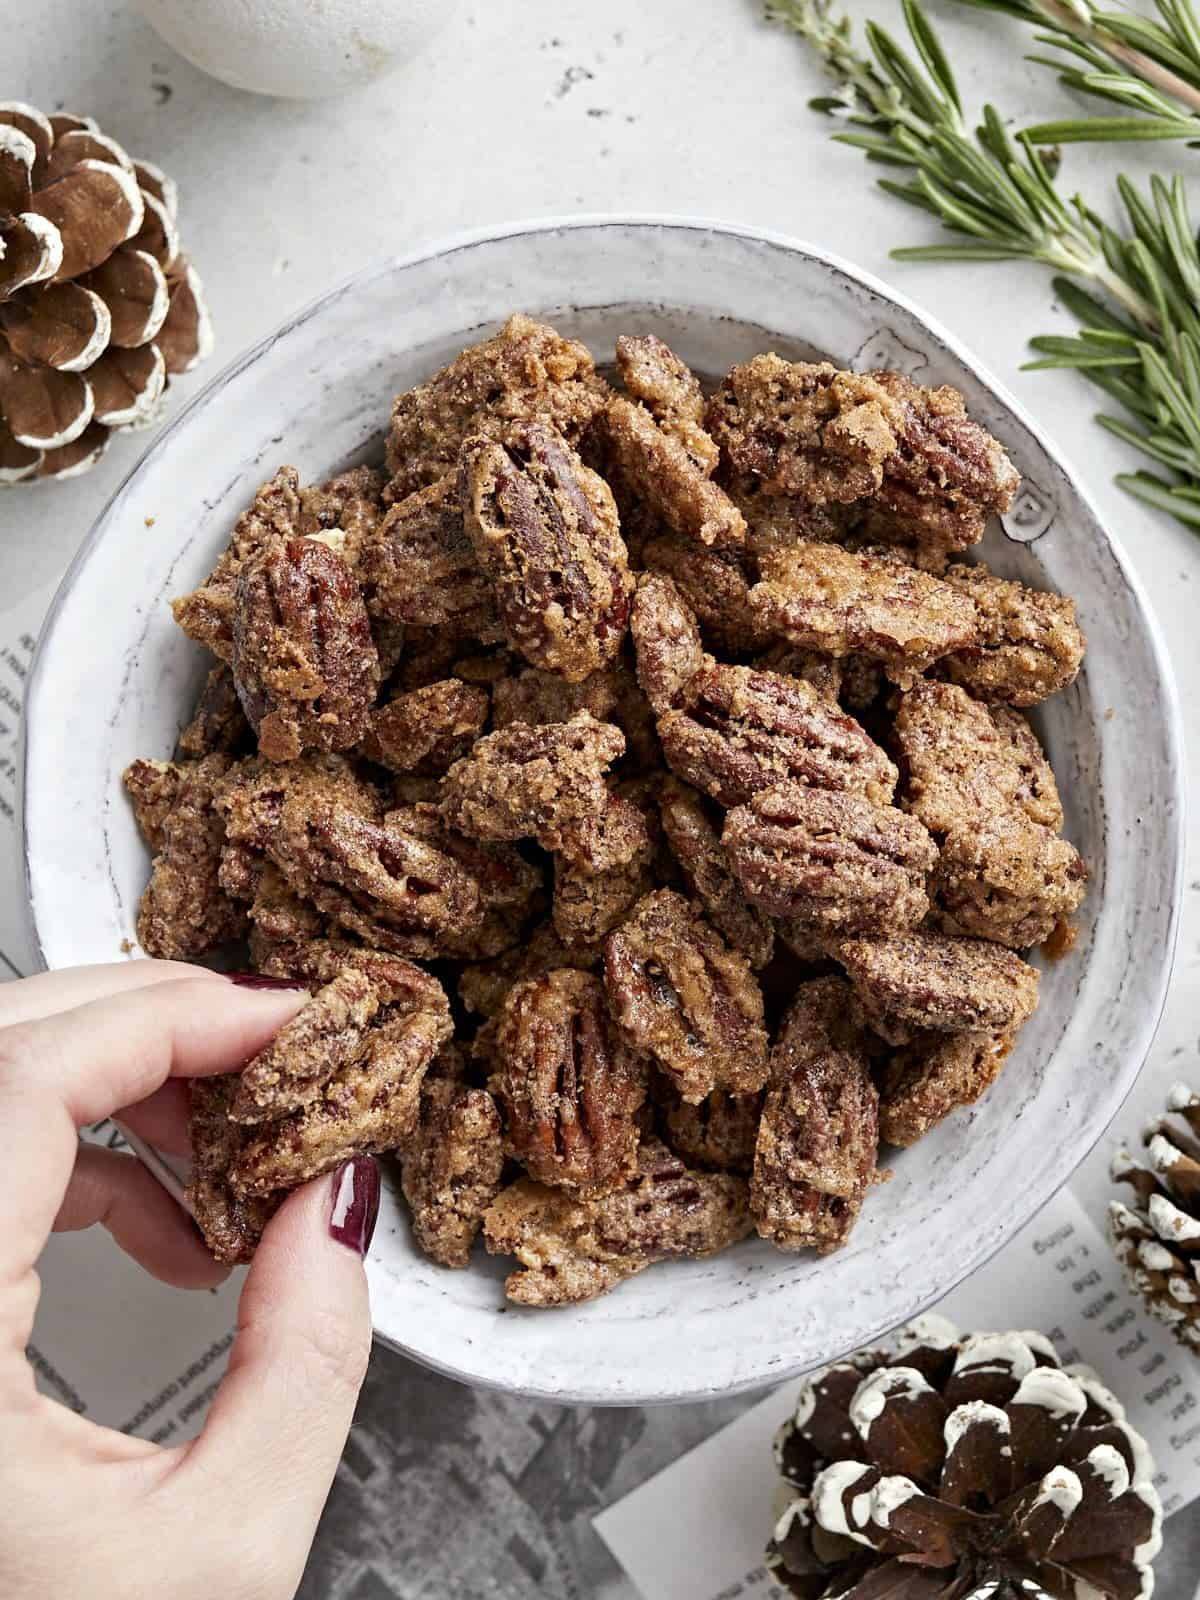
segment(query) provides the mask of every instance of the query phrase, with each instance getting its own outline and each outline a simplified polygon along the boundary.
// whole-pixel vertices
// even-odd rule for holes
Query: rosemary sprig
[[[1046,30],[1036,34],[1036,42],[1062,52],[1062,56],[1031,55],[1029,59],[1056,71],[1063,86],[1121,107],[1130,114],[1058,119],[1026,130],[1035,142],[1060,144],[1073,142],[1124,140],[1200,140],[1200,25],[1190,0],[1156,0],[1157,21],[1124,8],[1103,12],[1090,0],[958,0],[962,4],[1000,12]]]
[[[874,22],[865,27],[869,57],[854,48],[849,21],[833,12],[833,0],[768,0],[767,15],[809,42],[835,83],[835,92],[809,103],[845,126],[834,138],[864,151],[868,159],[904,173],[878,180],[888,193],[938,219],[952,237],[891,252],[895,258],[913,260],[1033,260],[1054,268],[1057,296],[1082,325],[1077,336],[1036,338],[1033,368],[1072,367],[1116,401],[1128,417],[1098,416],[1099,424],[1175,475],[1167,479],[1145,469],[1116,479],[1130,493],[1200,528],[1200,256],[1182,182],[1152,179],[1148,198],[1123,176],[1117,182],[1130,233],[1123,237],[1078,196],[1066,202],[1055,185],[1056,161],[1036,146],[1028,130],[1012,140],[995,108],[985,105],[980,126],[970,132],[949,61],[918,0],[904,0],[905,18],[918,61]]]

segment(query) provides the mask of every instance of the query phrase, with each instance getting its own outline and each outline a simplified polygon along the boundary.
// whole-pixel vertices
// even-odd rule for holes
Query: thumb
[[[202,1433],[191,1448],[181,1475],[203,1474],[208,1480],[201,1502],[220,1513],[236,1547],[269,1563],[289,1595],[279,1564],[291,1566],[297,1584],[349,1430],[370,1351],[371,1328],[366,1277],[362,1263],[379,1212],[380,1169],[371,1157],[357,1156],[329,1176],[312,1181],[288,1197],[263,1234],[241,1296],[237,1333],[229,1366]]]

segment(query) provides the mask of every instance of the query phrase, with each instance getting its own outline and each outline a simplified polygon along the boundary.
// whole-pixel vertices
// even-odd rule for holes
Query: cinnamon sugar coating
[[[698,465],[690,447],[675,428],[660,426],[647,408],[618,396],[611,399],[604,413],[604,434],[609,454],[626,483],[671,530],[704,545],[737,545],[745,536],[745,520],[722,488]]]
[[[400,1147],[402,1189],[410,1210],[414,1237],[420,1249],[439,1265],[455,1269],[466,1268],[486,1212],[499,1193],[504,1162],[500,1116],[494,1101],[486,1090],[470,1087],[453,1073],[441,1074],[438,1058],[423,1081],[418,1124]]]
[[[245,934],[245,909],[230,898],[221,887],[219,875],[226,828],[214,800],[230,766],[229,757],[217,754],[173,768],[173,778],[161,780],[156,800],[149,799],[143,786],[141,813],[145,825],[156,835],[158,851],[153,862],[150,880],[140,902],[137,920],[138,939],[148,956],[189,961]],[[139,763],[131,771],[135,788],[141,781]],[[174,783],[175,793],[169,797],[165,788]]]
[[[599,971],[603,955],[602,944],[563,943],[551,920],[539,923],[516,945],[493,960],[468,964],[460,975],[458,989],[460,999],[469,1011],[490,1019],[498,1012],[512,987],[531,978],[542,977],[559,968],[571,968],[581,971]]]
[[[687,703],[693,679],[709,659],[705,654],[694,614],[671,579],[654,573],[643,573],[638,583],[631,616],[631,631],[636,654],[638,683],[654,714],[661,716],[670,709]]]
[[[626,392],[646,407],[663,430],[677,438],[697,468],[707,476],[715,469],[719,456],[718,448],[703,426],[706,403],[698,379],[682,360],[657,336],[649,334],[640,336],[621,335],[616,342],[616,365]]]
[[[770,1079],[758,1132],[750,1190],[751,1209],[758,1233],[786,1251],[813,1248],[823,1255],[843,1246],[875,1178],[878,1146],[878,1097],[870,1077],[865,1031],[857,1019],[849,986],[840,978],[820,978],[801,986],[785,1017],[771,1055]]]
[[[1027,708],[1070,686],[1079,671],[1086,646],[1071,599],[996,576],[983,563],[975,566],[956,565],[947,572],[946,581],[974,603],[978,620],[978,635],[968,646],[956,648],[941,664],[946,675],[980,699]]]
[[[569,945],[593,945],[623,920],[636,902],[654,887],[654,868],[657,840],[641,807],[620,795],[613,795],[597,829],[603,840],[592,853],[604,862],[595,871],[584,861],[573,861],[561,855],[555,858],[552,918],[558,934]]]
[[[748,1176],[752,1168],[763,1100],[763,1095],[733,1095],[717,1089],[698,1104],[683,1100],[668,1080],[659,1075],[654,1086],[658,1125],[663,1139],[672,1152],[690,1166]]]
[[[630,917],[605,940],[605,981],[611,1012],[633,1049],[651,1055],[688,1101],[697,1102],[717,1087],[741,1094],[757,1092],[765,1080],[767,1048],[762,995],[745,957],[732,949],[691,903],[671,890],[659,890],[638,903]]]
[[[977,1101],[996,1079],[1014,1043],[1014,1033],[920,1034],[911,1044],[895,1050],[880,1074],[880,1134],[883,1142],[899,1147],[911,1146],[954,1111]]]
[[[320,484],[307,486],[301,490],[297,530],[301,535],[327,539],[352,568],[356,569],[361,549],[373,536],[383,514],[382,495],[384,481],[381,473],[367,466],[360,466],[344,472]]]
[[[585,710],[598,721],[620,721],[614,716],[621,698],[621,669],[617,666],[606,667],[577,682],[570,682],[552,671],[526,666],[514,673],[500,677],[492,691],[492,720],[497,729],[515,722],[535,724],[563,723]]]
[[[490,700],[487,690],[451,677],[399,695],[369,714],[362,745],[366,757],[396,773],[438,776],[469,751],[487,722]]]
[[[185,765],[176,762],[136,759],[123,772],[123,786],[132,806],[138,827],[147,846],[154,855],[162,849],[166,821],[178,802],[186,771]]]

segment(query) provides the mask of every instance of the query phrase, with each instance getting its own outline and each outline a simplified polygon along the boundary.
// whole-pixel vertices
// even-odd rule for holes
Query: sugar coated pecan
[[[695,617],[672,579],[655,573],[644,573],[638,581],[631,617],[631,632],[636,652],[638,683],[656,716],[688,702],[691,682],[707,661]]]
[[[729,654],[753,653],[764,649],[774,637],[777,630],[751,602],[750,565],[738,551],[729,549],[713,550],[676,534],[649,539],[641,556],[646,568],[670,578],[697,619],[706,640],[718,651]]]
[[[953,937],[926,931],[914,930],[897,935],[840,939],[833,952],[848,973],[877,1033],[898,1043],[907,1043],[913,1029],[951,1033],[1015,1030],[1031,1016],[1038,1002],[1039,973],[1010,950],[986,941]]]
[[[189,1134],[192,1154],[190,1172],[185,1194],[186,1203],[212,1254],[223,1264],[234,1265],[250,1262],[265,1226],[284,1197],[283,1191],[254,1198],[237,1193],[230,1182],[230,1173],[248,1137],[247,1130],[229,1119],[229,1108],[239,1087],[236,1074],[189,1079]]]
[[[187,768],[183,763],[139,759],[130,764],[123,773],[123,785],[130,800],[138,827],[148,848],[156,855],[162,848],[165,822],[178,803]]]
[[[364,755],[394,772],[439,775],[469,750],[486,723],[490,702],[487,690],[450,677],[394,697],[384,705],[369,713],[362,745]]]
[[[735,472],[754,476],[770,494],[802,497],[807,503],[853,502],[876,491],[882,483],[884,464],[895,451],[899,409],[887,390],[872,377],[839,371],[828,363],[792,363],[768,353],[732,369],[708,406],[707,425]]]
[[[255,1123],[274,1120],[314,1099],[324,1081],[357,1055],[366,1029],[379,1010],[380,995],[365,973],[347,968],[316,992],[311,1001],[277,1033],[268,1046],[245,1065],[230,1113],[235,1121]]]
[[[516,428],[501,441],[475,436],[463,445],[459,482],[464,524],[480,564],[494,586],[502,622],[510,644],[533,665],[554,670],[570,681],[580,681],[610,662],[619,648],[628,620],[632,583],[611,490],[551,427],[536,421]]]
[[[878,1143],[878,1098],[869,1073],[865,1033],[856,1020],[850,987],[840,978],[819,978],[801,986],[783,1022],[771,1056],[770,1080],[758,1133],[749,1199],[757,1231],[784,1250],[813,1248],[823,1255],[844,1245],[876,1174]]]
[[[673,1153],[690,1166],[749,1175],[752,1169],[763,1095],[732,1095],[718,1089],[697,1105],[683,1100],[667,1079],[659,1075],[654,1089],[658,1124],[664,1140]]]
[[[958,648],[944,659],[941,669],[953,680],[984,701],[995,701],[1026,708],[1071,685],[1078,673],[1087,643],[1077,623],[1074,602],[1069,598],[1031,588],[1019,582],[1002,579],[981,564],[977,566],[955,565],[949,569],[944,580],[973,601],[979,621],[978,635],[969,646]]]
[[[973,602],[959,590],[888,555],[852,552],[834,544],[806,543],[767,555],[761,562],[762,579],[750,593],[750,599],[769,629],[804,647],[840,657],[856,652],[882,662],[891,677],[909,682],[943,656],[975,643],[979,623]]]
[[[494,1101],[486,1090],[468,1086],[458,1074],[440,1071],[443,1052],[423,1080],[418,1124],[400,1147],[402,1190],[410,1209],[414,1238],[420,1249],[438,1264],[455,1269],[465,1268],[489,1207],[499,1193],[504,1162],[500,1116]]]
[[[921,922],[929,909],[925,877],[939,859],[937,849],[921,822],[891,806],[877,806],[859,797],[789,785],[755,794],[747,805],[729,811],[721,841],[737,878],[748,899],[770,915],[786,917],[822,932],[880,932],[909,928]]]
[[[885,1143],[904,1148],[913,1144],[955,1110],[978,1100],[998,1075],[1014,1042],[1013,1033],[966,1033],[954,1035],[932,1034],[918,1035],[910,1045],[895,1050],[880,1074],[880,1136]]]
[[[931,889],[951,931],[983,937],[1019,950],[1042,943],[1080,907],[1086,888],[1087,870],[1076,848],[1068,841],[1016,811],[957,829],[945,835]]]
[[[503,1111],[507,1149],[537,1181],[585,1192],[614,1187],[632,1172],[638,1140],[636,1113],[645,1096],[645,1067],[624,1041],[609,1017],[603,985],[596,976],[567,968],[514,986],[497,1015],[488,1055],[496,1065],[489,1084]]]
[[[308,748],[346,750],[360,739],[378,684],[379,662],[361,592],[347,564],[316,539],[296,539],[269,545],[245,564],[238,577],[233,629],[232,669],[246,715],[258,735],[260,752],[275,761],[293,760]]]
[[[418,966],[398,956],[331,938],[321,938],[278,943],[259,966],[267,975],[294,979],[315,993],[349,970],[364,975],[375,989],[381,1006],[398,1006],[406,1010],[445,1012],[448,1004],[444,990],[436,978]]]
[[[719,454],[716,444],[703,428],[705,401],[699,381],[687,365],[657,336],[649,334],[638,336],[620,335],[616,342],[616,364],[626,391],[648,409],[662,429],[678,439],[697,468],[706,475],[711,475],[718,462]]]
[[[310,485],[301,490],[297,531],[304,536],[316,536],[327,542],[356,570],[360,553],[365,543],[373,537],[382,515],[383,476],[368,466],[358,466],[317,485]]]
[[[897,777],[894,765],[858,724],[806,681],[749,668],[711,663],[695,675],[690,685],[688,709],[667,712],[659,719],[659,731],[666,760],[678,776],[728,807],[743,803],[759,790],[791,781],[837,792],[860,793],[882,805],[891,801]]]
[[[180,735],[177,748],[180,757],[200,758],[213,753],[236,755],[248,753],[253,743],[252,733],[243,711],[232,674],[227,666],[222,664],[212,669],[207,676],[190,721]]]
[[[733,950],[687,899],[670,890],[659,890],[638,903],[629,919],[605,941],[605,980],[611,1011],[629,1042],[638,1051],[652,1055],[686,1100],[697,1102],[717,1087],[741,1094],[757,1092],[765,1079],[767,1046],[762,995],[745,957]]]
[[[596,868],[558,856],[555,861],[554,890],[552,915],[556,931],[567,944],[592,945],[623,920],[635,903],[654,886],[653,867],[658,842],[641,807],[619,795],[613,795],[596,831],[604,836],[592,845],[590,859],[604,863]]]
[[[756,969],[765,966],[771,958],[775,936],[768,916],[748,899],[735,875],[719,834],[720,824],[714,808],[695,790],[671,777],[663,782],[659,796],[660,814],[664,833],[692,893],[713,925]]]
[[[540,726],[516,722],[480,739],[469,755],[453,765],[442,781],[441,813],[450,826],[470,837],[487,841],[534,837],[545,849],[561,851],[573,859],[589,859],[591,841],[583,836],[587,824],[594,824],[608,810],[609,798],[603,771],[624,752],[624,739],[619,729],[582,712],[566,723]]]
[[[491,1253],[515,1255],[522,1267],[505,1282],[508,1298],[525,1305],[556,1306],[591,1299],[663,1258],[713,1256],[750,1232],[744,1183],[732,1174],[690,1171],[658,1141],[645,1141],[639,1149],[637,1170],[626,1186],[616,1192],[585,1200],[523,1178],[502,1191],[484,1217],[484,1239]]]
[[[556,969],[569,967],[581,971],[599,970],[603,954],[601,945],[565,944],[549,919],[536,925],[519,943],[493,960],[469,964],[464,968],[459,980],[458,990],[460,998],[469,1011],[490,1018],[498,1012],[513,985],[535,977],[541,977]]]
[[[698,465],[693,450],[676,429],[659,425],[647,407],[617,396],[610,401],[604,414],[604,435],[610,456],[627,484],[667,526],[679,534],[707,545],[737,545],[745,538],[745,520],[724,490],[708,476],[709,467]]]
[[[593,360],[585,345],[561,337],[554,329],[517,313],[491,338],[468,348],[424,384],[398,396],[393,405],[387,448],[388,465],[393,477],[387,493],[397,500],[454,469],[462,441],[474,433],[498,439],[514,424],[543,418],[571,441],[578,438],[605,403],[609,390],[596,373]]]
[[[252,926],[252,938],[261,948],[318,938],[326,929],[325,919],[319,910],[296,893],[276,865],[268,859],[257,858],[249,881],[250,891],[248,913]],[[222,858],[221,883],[231,894],[230,881],[243,879],[244,846],[227,846]]]
[[[812,541],[841,543],[849,540],[863,513],[855,503],[846,504],[832,500],[814,502],[803,495],[772,492],[764,480],[752,472],[725,471],[722,480],[731,498],[743,514],[747,529],[742,554],[749,564],[779,549],[787,549],[798,543]]]

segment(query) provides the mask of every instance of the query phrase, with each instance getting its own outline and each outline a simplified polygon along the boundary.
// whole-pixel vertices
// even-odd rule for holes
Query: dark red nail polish
[[[307,988],[302,980],[274,977],[252,972],[226,974],[229,981],[237,986],[254,990],[301,990]]]
[[[377,1162],[371,1156],[357,1155],[334,1173],[332,1184],[332,1208],[329,1225],[331,1236],[364,1257],[370,1246],[378,1215],[380,1200],[380,1174]]]

